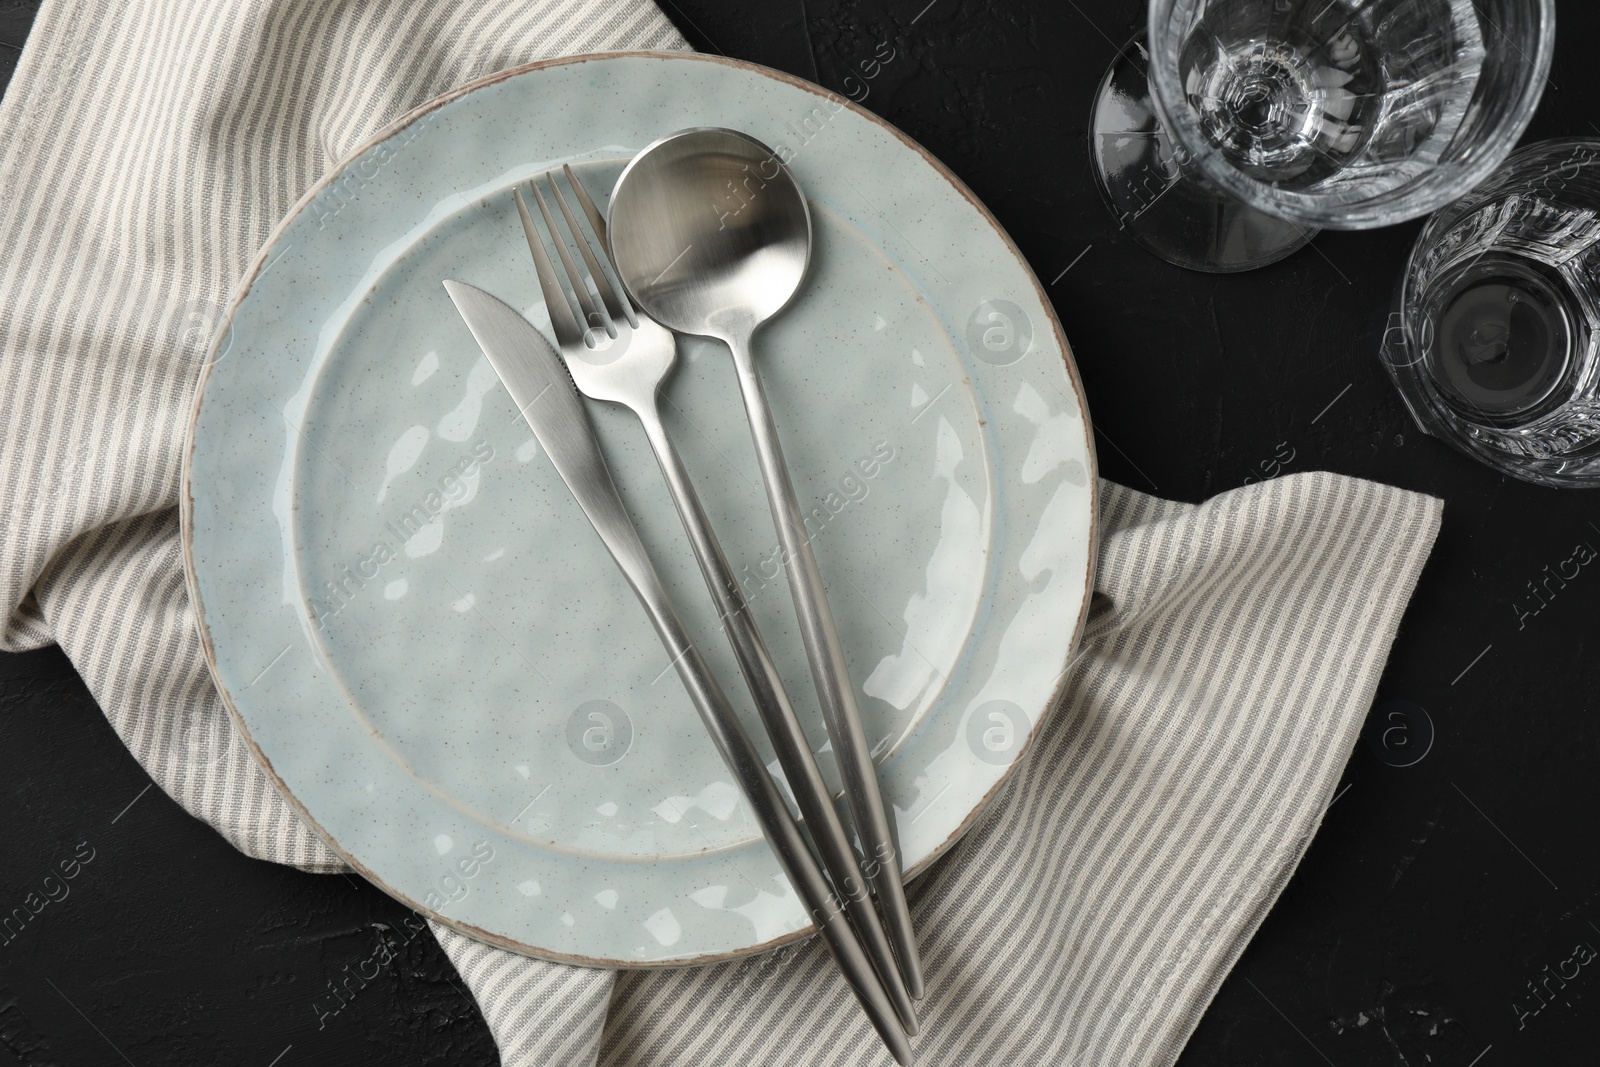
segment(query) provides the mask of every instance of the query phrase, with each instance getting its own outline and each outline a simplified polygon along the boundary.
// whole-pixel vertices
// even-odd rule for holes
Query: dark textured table
[[[1442,533],[1397,641],[1367,731],[1308,856],[1195,1033],[1181,1065],[1493,1066],[1596,1063],[1600,1028],[1600,851],[1596,850],[1600,572],[1543,584],[1579,543],[1600,547],[1600,493],[1532,488],[1480,467],[1415,430],[1375,357],[1391,289],[1419,225],[1320,236],[1312,247],[1269,269],[1228,278],[1186,273],[1151,258],[1120,234],[1092,186],[1085,139],[1090,97],[1107,63],[1143,19],[1138,0],[1041,1],[662,0],[695,47],[770,65],[860,98],[948,163],[994,210],[1045,282],[1073,345],[1090,402],[1103,475],[1142,490],[1189,502],[1280,472],[1327,469],[1431,493],[1448,501]],[[476,1007],[431,937],[411,935],[408,910],[355,878],[313,876],[243,857],[150,785],[58,650],[0,657],[0,912],[21,905],[51,871],[73,870],[67,889],[0,949],[0,1065],[379,1065],[495,1063],[495,1049]],[[1527,139],[1599,134],[1600,90],[1585,75],[1600,11],[1565,4],[1551,83]],[[383,938],[403,950],[335,1016],[321,1018],[312,1001],[346,968],[370,957]],[[0,84],[10,76],[37,0],[0,0]],[[844,80],[885,41],[898,56],[868,84]]]

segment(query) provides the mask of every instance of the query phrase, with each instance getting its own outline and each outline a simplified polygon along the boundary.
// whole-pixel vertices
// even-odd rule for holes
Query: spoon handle
[[[918,1025],[911,998],[897,967],[893,949],[863,882],[862,871],[801,724],[737,581],[701,504],[682,459],[664,427],[657,402],[634,407],[665,480],[744,677],[790,785],[795,802],[839,896],[844,898],[846,913],[882,981],[908,1034],[916,1034]]]
[[[884,923],[898,959],[900,971],[910,995],[919,1000],[924,994],[924,982],[916,939],[904,891],[899,858],[843,652],[783,455],[774,420],[753,357],[749,335],[728,339],[737,374],[813,680],[845,788],[845,793],[866,860],[864,866],[883,911]]]
[[[646,564],[642,578],[633,581],[634,591],[644,605],[677,672],[721,756],[738,783],[781,866],[876,1029],[898,1063],[912,1065],[916,1059],[897,1008],[866,955],[810,846],[728,701],[684,629],[652,568]]]

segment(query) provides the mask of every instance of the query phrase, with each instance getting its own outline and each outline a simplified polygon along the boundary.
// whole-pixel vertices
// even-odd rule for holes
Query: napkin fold
[[[209,677],[185,592],[177,525],[180,455],[199,365],[234,285],[269,232],[305,189],[374,129],[442,90],[510,65],[579,51],[686,47],[672,25],[646,0],[388,3],[317,0],[46,0],[0,109],[0,394],[7,405],[0,431],[0,648],[15,652],[59,642],[132,753],[166,792],[247,854],[321,872],[344,867],[271,787],[238,738]],[[1306,849],[1358,733],[1400,617],[1438,529],[1440,501],[1335,474],[1309,472],[1233,491],[1198,506],[1163,501],[1102,481],[1097,601],[1063,698],[1019,771],[964,840],[911,887],[930,982],[918,1049],[925,1064],[1170,1064]],[[763,960],[689,969],[619,972],[566,967],[507,953],[435,925],[432,929],[482,1006],[506,1064],[891,1063],[815,939]]]
[[[908,890],[928,974],[917,1054],[930,1067],[1006,1064],[1097,1067],[1173,1064],[1212,997],[1290,877],[1320,823],[1364,720],[1396,628],[1438,529],[1442,505],[1435,499],[1356,479],[1316,471],[1251,485],[1196,506],[1160,500],[1102,480],[1096,601],[1063,697],[1022,765],[969,833]],[[576,973],[552,983],[549,963],[515,957],[447,931],[440,940],[476,990],[508,1064],[600,1063],[608,1067],[762,1063],[892,1065],[816,938],[773,958],[689,969]],[[537,997],[568,997],[550,1019],[537,1017]],[[586,1044],[570,1029],[553,1039],[556,1024],[589,1026]],[[485,992],[540,990],[514,1003]]]

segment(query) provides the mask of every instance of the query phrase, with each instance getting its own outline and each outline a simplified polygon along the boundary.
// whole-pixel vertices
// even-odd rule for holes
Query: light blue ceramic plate
[[[811,273],[797,300],[758,338],[758,354],[849,660],[908,868],[914,873],[957,839],[1010,771],[1056,697],[1089,601],[1096,483],[1084,402],[1064,337],[1031,271],[988,214],[950,173],[882,121],[813,86],[755,66],[684,54],[629,54],[549,62],[497,75],[430,103],[389,128],[312,190],[275,233],[236,300],[203,379],[186,455],[184,529],[190,585],[216,681],[264,769],[336,851],[398,899],[473,936],[549,959],[622,966],[703,962],[769,947],[810,931],[805,915],[703,731],[639,606],[538,447],[439,284],[456,277],[498,294],[549,327],[510,193],[515,182],[570,162],[600,205],[630,154],[665,133],[688,126],[732,126],[775,147],[813,202],[817,236]],[[832,770],[729,359],[715,344],[688,341],[669,389],[669,423],[789,688]],[[619,486],[701,649],[759,740],[762,735],[666,492],[632,416],[591,407]]]

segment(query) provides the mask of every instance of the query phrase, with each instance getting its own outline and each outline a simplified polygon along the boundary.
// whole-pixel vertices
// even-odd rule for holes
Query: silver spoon
[[[641,150],[619,177],[610,204],[609,243],[618,274],[634,303],[651,318],[677,332],[723,340],[732,354],[812,674],[871,881],[909,994],[919,999],[925,994],[920,960],[904,892],[900,864],[842,650],[752,352],[753,333],[789,303],[805,276],[813,237],[809,209],[801,189],[770,148],[743,134],[727,129],[699,128],[672,133]]]

